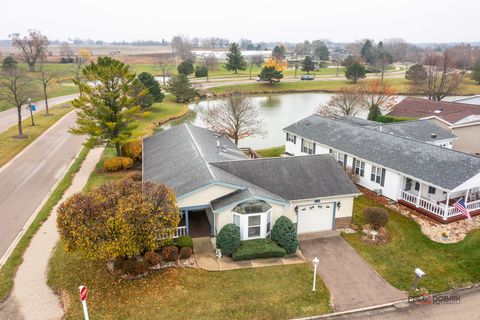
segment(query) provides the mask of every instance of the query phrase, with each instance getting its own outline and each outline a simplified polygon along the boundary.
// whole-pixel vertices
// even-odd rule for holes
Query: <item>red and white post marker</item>
[[[88,311],[86,302],[87,294],[87,290],[86,286],[81,285],[80,287],[79,285],[80,297],[80,301],[81,299],[84,315],[85,320],[89,320]]]

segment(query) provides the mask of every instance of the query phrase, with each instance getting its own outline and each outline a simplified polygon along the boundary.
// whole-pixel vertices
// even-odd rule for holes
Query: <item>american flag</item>
[[[456,202],[454,203],[454,207],[457,209],[464,215],[469,219],[471,219],[471,216],[467,208],[466,207],[465,202],[463,197]]]

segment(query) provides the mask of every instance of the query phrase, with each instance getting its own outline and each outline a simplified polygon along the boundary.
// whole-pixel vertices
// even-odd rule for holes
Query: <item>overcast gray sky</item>
[[[246,38],[256,41],[286,41],[297,42],[306,39],[327,39],[340,42],[352,41],[368,37],[377,40],[393,37],[401,37],[410,42],[427,42],[480,41],[480,34],[477,21],[480,10],[480,0],[330,0],[326,1],[302,0],[277,1],[269,0],[206,0],[200,1],[172,0],[166,1],[152,0],[0,0],[0,39],[4,39],[14,32],[24,33],[29,29],[39,29],[51,39],[86,38],[108,40],[154,40],[169,39],[175,35],[182,34],[191,37],[217,36],[235,40]]]

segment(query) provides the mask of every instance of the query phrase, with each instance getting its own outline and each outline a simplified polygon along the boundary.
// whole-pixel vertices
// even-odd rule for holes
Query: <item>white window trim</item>
[[[263,238],[265,238],[271,233],[272,223],[271,219],[272,215],[272,208],[267,211],[262,213],[240,214],[232,211],[233,216],[232,217],[232,221],[235,221],[233,217],[238,215],[239,219],[239,224],[241,239],[242,241]],[[248,231],[250,227],[258,227],[258,225],[252,226],[248,225],[249,218],[254,216],[260,216],[260,236],[256,236],[248,237]],[[267,223],[270,216],[270,231],[267,233]]]
[[[364,177],[365,171],[365,162],[355,158],[354,169],[355,174],[360,175],[358,176]],[[357,174],[357,170],[358,168],[358,172]],[[361,174],[362,172],[363,170],[363,174]]]
[[[382,168],[377,166],[372,165],[370,180],[375,183],[380,184],[381,184],[382,176]]]
[[[311,155],[309,154],[314,154],[314,146],[315,142],[311,140],[304,139],[303,145],[303,149],[302,152]]]

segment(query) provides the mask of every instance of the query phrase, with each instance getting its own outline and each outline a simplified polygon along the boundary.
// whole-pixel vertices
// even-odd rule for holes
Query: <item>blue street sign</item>
[[[32,110],[32,111],[36,111],[36,106],[34,105],[31,106]]]

